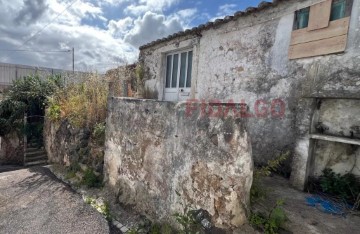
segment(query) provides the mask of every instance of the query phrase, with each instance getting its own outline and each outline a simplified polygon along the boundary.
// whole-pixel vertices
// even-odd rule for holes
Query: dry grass
[[[48,117],[53,120],[68,119],[73,126],[82,127],[87,127],[91,128],[96,124],[105,122],[106,114],[106,109],[108,93],[108,82],[97,74],[90,73],[85,76],[78,77],[72,80],[67,82],[66,86],[58,91],[52,98],[47,112]]]

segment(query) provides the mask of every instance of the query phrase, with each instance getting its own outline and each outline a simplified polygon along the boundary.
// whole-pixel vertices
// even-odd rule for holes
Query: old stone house
[[[187,101],[191,103],[197,101],[229,103],[246,103],[248,109],[246,117],[252,145],[254,161],[261,164],[287,150],[293,152],[291,178],[294,185],[302,190],[309,175],[320,175],[324,167],[329,167],[340,173],[351,172],[360,176],[360,160],[356,160],[360,153],[358,146],[360,142],[360,89],[360,0],[275,0],[271,2],[263,2],[256,8],[251,7],[242,12],[171,35],[140,47],[140,61],[145,70],[145,86],[156,94],[153,98],[163,101]]]

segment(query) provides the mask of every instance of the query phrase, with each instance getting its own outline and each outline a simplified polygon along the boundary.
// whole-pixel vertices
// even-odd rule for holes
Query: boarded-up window
[[[331,15],[330,20],[332,21],[340,19],[345,17],[346,11],[346,0],[338,0],[333,2],[333,6],[331,10]]]
[[[295,16],[294,30],[298,29],[307,28],[308,26],[309,21],[309,17],[310,7],[309,7],[307,8],[306,8],[296,11]]]
[[[332,0],[327,0],[323,2],[321,2],[310,7],[309,21],[308,30],[309,31],[315,30],[328,27],[330,18],[332,2]]]
[[[323,55],[342,52],[346,50],[347,37],[353,0],[327,0],[307,8],[301,9],[295,13],[294,30],[292,33],[291,43],[289,51],[289,59],[295,59]],[[306,19],[306,11],[309,10],[308,19]]]

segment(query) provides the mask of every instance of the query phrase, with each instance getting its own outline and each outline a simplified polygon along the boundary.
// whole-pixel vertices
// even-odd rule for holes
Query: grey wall
[[[308,157],[310,117],[312,113],[313,101],[302,98],[303,96],[316,91],[334,91],[342,93],[348,91],[359,91],[360,81],[360,0],[354,0],[348,43],[345,53],[289,61],[288,53],[295,11],[321,1],[297,1],[282,1],[275,7],[245,16],[233,21],[200,32],[202,36],[190,35],[176,38],[168,42],[164,42],[142,50],[140,58],[149,69],[147,87],[158,90],[160,101],[163,97],[165,53],[183,48],[194,48],[194,55],[193,84],[191,97],[204,100],[218,99],[225,102],[231,99],[235,102],[245,101],[253,113],[256,100],[263,99],[270,103],[272,99],[281,98],[287,104],[284,118],[249,118],[248,122],[252,143],[255,162],[263,163],[284,151],[291,150],[299,161],[295,163],[298,168],[304,168]],[[296,173],[303,173],[301,169]]]
[[[249,208],[249,200],[253,169],[250,140],[245,125],[245,120],[232,115],[226,118],[212,119],[201,115],[200,106],[192,106],[193,111],[187,112],[189,107],[184,103],[159,102],[152,100],[127,99],[122,98],[110,98],[109,102],[106,129],[106,145],[104,171],[107,185],[115,192],[119,202],[131,207],[157,221],[174,221],[173,215],[177,212],[182,213],[184,207],[207,210],[211,215],[213,224],[219,227],[237,227],[245,223]]]

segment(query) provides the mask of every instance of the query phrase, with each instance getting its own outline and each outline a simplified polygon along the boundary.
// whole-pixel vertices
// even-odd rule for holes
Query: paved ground
[[[58,180],[47,168],[39,167],[32,168],[0,173],[0,233],[5,233],[9,234],[16,233],[35,233],[40,234],[44,233],[48,234],[63,233],[92,233],[96,234],[109,233],[109,229],[108,222],[97,212],[92,208],[84,203],[81,197],[73,192],[70,188]]]

